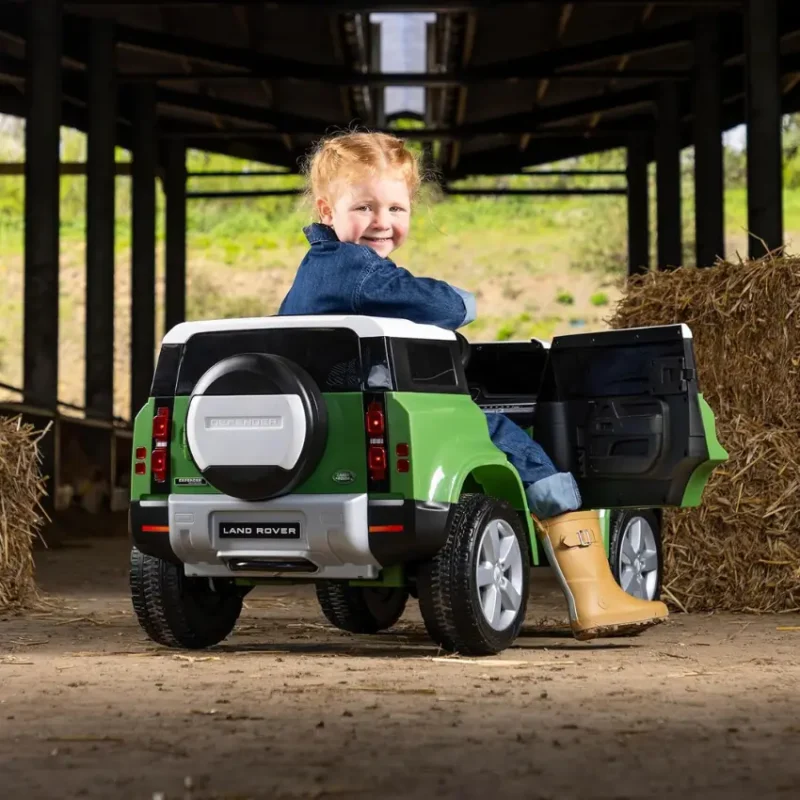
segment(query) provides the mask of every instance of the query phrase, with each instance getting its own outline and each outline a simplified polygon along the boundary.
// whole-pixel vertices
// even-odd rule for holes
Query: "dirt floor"
[[[673,616],[669,623],[636,639],[581,644],[536,622],[562,617],[561,601],[547,573],[538,574],[525,633],[503,656],[482,660],[442,658],[428,642],[415,606],[391,634],[356,638],[326,626],[309,588],[260,589],[250,594],[237,632],[219,648],[199,653],[171,651],[151,645],[134,620],[127,593],[127,541],[92,538],[38,553],[38,576],[51,605],[39,612],[0,618],[0,797],[141,799],[382,797],[519,798],[679,798],[797,797],[800,784],[800,616]]]

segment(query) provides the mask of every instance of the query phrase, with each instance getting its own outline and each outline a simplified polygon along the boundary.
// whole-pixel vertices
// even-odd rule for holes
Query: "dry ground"
[[[634,640],[583,643],[530,624],[516,646],[499,657],[480,661],[437,658],[413,607],[395,631],[378,637],[353,637],[327,627],[308,588],[260,589],[251,594],[237,633],[215,650],[191,654],[158,648],[145,639],[132,616],[126,589],[127,542],[120,538],[67,540],[64,546],[38,554],[39,580],[53,605],[44,611],[0,620],[0,772],[3,798],[190,798],[455,797],[549,798],[796,797],[800,783],[800,695],[797,657],[800,634],[798,617],[674,616],[669,623]],[[539,576],[528,619],[562,614],[559,597],[546,573]]]

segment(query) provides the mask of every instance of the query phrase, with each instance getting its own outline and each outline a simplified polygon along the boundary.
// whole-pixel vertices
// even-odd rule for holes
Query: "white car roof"
[[[455,341],[455,334],[451,331],[431,325],[424,325],[401,319],[351,315],[306,315],[298,316],[287,315],[266,317],[195,321],[180,323],[168,331],[162,340],[162,344],[182,344],[195,334],[211,332],[302,328],[344,328],[352,330],[360,337],[382,337],[447,341]]]

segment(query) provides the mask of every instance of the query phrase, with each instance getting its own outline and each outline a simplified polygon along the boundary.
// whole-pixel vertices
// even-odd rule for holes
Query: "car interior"
[[[548,350],[538,340],[524,341],[480,343],[471,343],[465,369],[468,385],[473,401],[487,413],[503,413],[523,428],[532,427],[537,396],[548,357]]]

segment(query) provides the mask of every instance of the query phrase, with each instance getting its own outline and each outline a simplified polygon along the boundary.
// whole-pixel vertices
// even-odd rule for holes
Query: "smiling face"
[[[323,224],[332,226],[340,241],[370,246],[378,255],[385,258],[404,243],[409,230],[411,207],[409,188],[404,179],[390,175],[368,177],[340,188],[338,192],[332,194],[332,199],[318,198],[316,202],[320,220]]]

